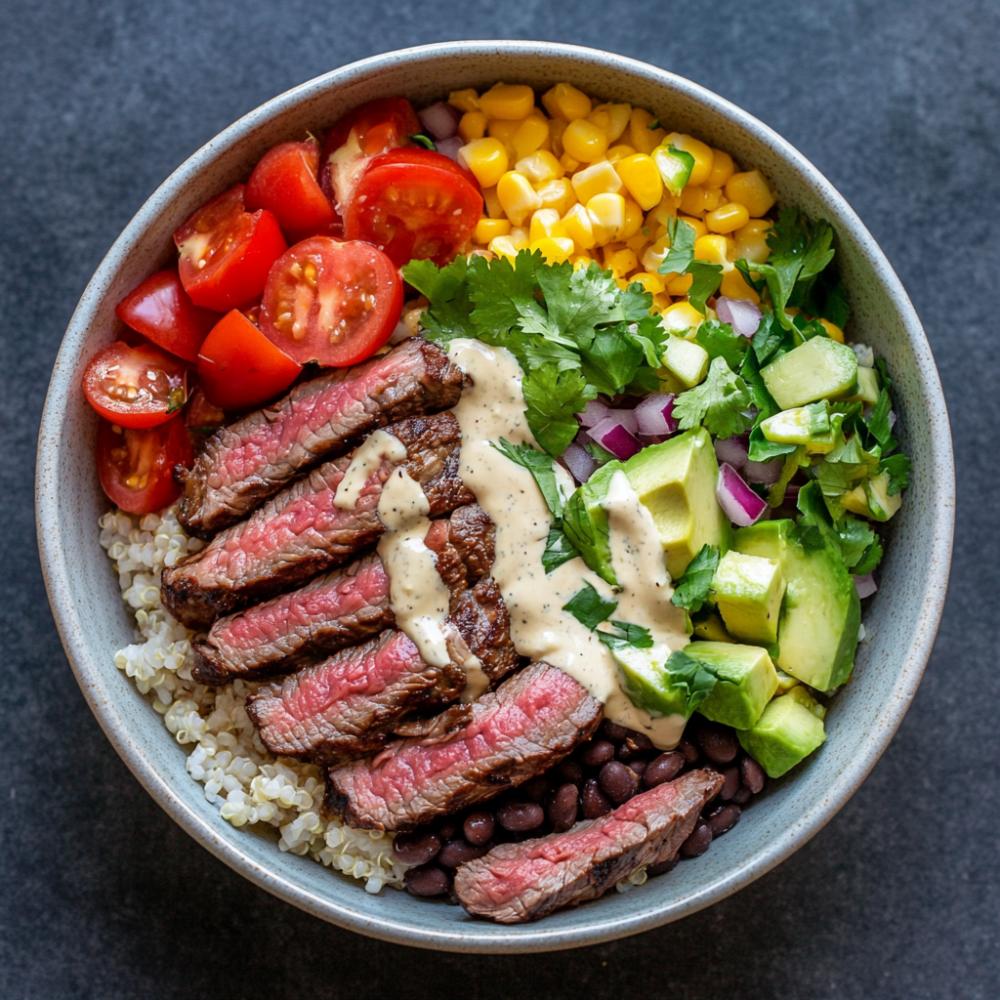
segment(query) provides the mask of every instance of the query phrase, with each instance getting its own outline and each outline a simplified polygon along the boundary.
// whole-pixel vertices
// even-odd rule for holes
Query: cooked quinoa
[[[394,860],[390,835],[354,829],[321,815],[323,780],[319,767],[269,753],[260,741],[244,708],[245,696],[259,685],[239,680],[218,690],[194,682],[190,670],[192,632],[180,624],[160,605],[160,571],[202,547],[202,542],[185,534],[172,509],[139,518],[111,510],[100,519],[100,540],[117,570],[123,599],[134,614],[138,640],[115,653],[115,663],[149,700],[179,744],[187,749],[186,770],[203,786],[205,797],[217,808],[221,817],[236,827],[274,827],[279,833],[279,849],[308,857],[364,882],[367,892],[378,893],[384,885],[400,886],[406,866]]]

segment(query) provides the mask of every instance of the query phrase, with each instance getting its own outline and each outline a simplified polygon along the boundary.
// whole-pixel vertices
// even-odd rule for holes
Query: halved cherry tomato
[[[249,210],[268,209],[275,215],[283,231],[291,237],[298,238],[327,231],[337,218],[331,203],[319,185],[319,145],[315,138],[300,142],[287,142],[274,147],[265,154],[254,169],[247,183],[244,202]]]
[[[265,284],[270,267],[287,246],[276,218],[269,210],[261,210],[251,213],[244,209],[244,185],[238,184],[201,207],[174,233],[174,241],[180,253],[179,274],[185,290],[195,304],[220,312],[247,304],[258,298]]]
[[[369,169],[389,163],[400,163],[423,164],[449,170],[466,179],[478,190],[478,183],[473,173],[465,167],[443,154],[415,145],[396,148],[380,154],[372,158],[367,165]]]
[[[232,310],[218,322],[206,339],[199,354],[197,371],[207,399],[223,409],[243,409],[272,398],[292,383],[301,371],[301,366],[269,340],[246,315],[238,310]]]
[[[128,326],[165,350],[187,361],[194,361],[202,342],[217,318],[210,313],[196,306],[184,290],[176,269],[170,268],[155,273],[146,279],[116,305],[116,315]]]
[[[125,428],[102,420],[98,431],[97,448],[98,475],[104,492],[115,505],[130,513],[141,515],[158,511],[169,505],[179,496],[181,489],[174,476],[176,465],[189,467],[193,460],[193,451],[185,423],[179,416],[162,425],[148,429]]]
[[[101,416],[123,426],[133,428],[149,428],[165,422],[184,405],[187,397],[186,368],[179,360],[148,344],[133,347],[121,341],[116,341],[93,357],[84,372],[83,389],[88,402]]]
[[[400,267],[411,259],[428,258],[440,265],[447,263],[468,243],[483,209],[483,199],[477,187],[463,176],[461,169],[446,157],[429,151],[398,150],[385,161],[375,158],[363,175],[344,214],[345,236],[349,239],[370,241],[381,249]]]
[[[381,252],[366,242],[338,242],[328,237],[313,237],[290,248],[275,264],[269,276],[262,303],[261,328],[267,337],[299,362],[316,361],[325,366],[338,367],[351,365],[374,354],[388,339],[399,318],[402,305],[402,283],[395,265]]]

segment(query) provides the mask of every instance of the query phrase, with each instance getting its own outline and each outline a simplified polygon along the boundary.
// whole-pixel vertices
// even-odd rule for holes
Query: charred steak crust
[[[389,580],[380,558],[374,552],[349,565],[318,578],[300,588],[216,621],[207,634],[193,642],[195,658],[192,674],[199,683],[222,684],[236,677],[256,677],[290,670],[314,658],[370,638],[395,623],[389,600]],[[466,589],[477,582],[483,565],[482,552],[493,554],[493,524],[477,504],[457,509],[450,518],[432,522],[424,541],[434,553],[438,571],[453,595],[453,614],[460,618],[459,629],[467,628],[474,641],[467,640],[478,657],[482,647],[506,639],[507,621],[506,608],[494,609],[492,593],[480,596],[491,605],[484,611],[474,604],[470,609]],[[482,617],[496,623],[489,635],[474,626]]]
[[[701,809],[717,794],[723,785],[723,776],[711,770],[696,770],[631,798],[612,812],[596,820],[583,821],[567,831],[517,843],[499,844],[482,857],[458,867],[453,889],[467,912],[506,924],[535,920],[558,909],[598,898],[637,868],[670,860],[695,827]]]
[[[450,619],[455,624],[470,650],[479,660],[492,685],[501,680],[516,669],[520,660],[510,637],[509,627],[510,623],[509,613],[498,586],[491,577],[486,577],[475,584],[471,589],[455,594],[451,602]]]
[[[469,723],[448,737],[428,745],[416,738],[392,743],[374,759],[359,761],[328,771],[326,807],[355,827],[397,831],[413,829],[434,818],[493,797],[505,789],[520,784],[557,763],[594,732],[602,716],[602,706],[578,682],[559,669],[541,662],[529,666],[474,702]]]
[[[161,592],[163,603],[175,617],[190,628],[204,628],[220,616],[298,586],[314,576],[341,564],[376,541],[384,529],[376,511],[382,487],[394,468],[401,467],[423,487],[432,516],[439,516],[475,499],[459,477],[460,429],[454,416],[447,412],[425,417],[413,417],[386,428],[407,448],[407,458],[397,466],[385,460],[362,490],[354,509],[344,510],[333,505],[336,489],[351,462],[351,455],[323,464],[279,493],[245,520],[221,532],[200,551],[162,573]]]
[[[280,400],[219,429],[208,440],[184,480],[184,492],[178,506],[178,519],[189,533],[206,538],[246,516],[254,508],[277,493],[297,475],[321,461],[342,453],[375,429],[413,415],[436,412],[454,406],[461,393],[463,375],[437,346],[415,337],[364,364],[331,372],[297,385]]]

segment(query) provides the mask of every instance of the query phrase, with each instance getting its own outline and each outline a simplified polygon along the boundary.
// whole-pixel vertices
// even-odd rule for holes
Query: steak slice
[[[215,622],[206,636],[195,640],[194,679],[205,684],[222,684],[236,677],[256,676],[291,669],[307,660],[368,639],[394,623],[389,597],[389,579],[380,557],[373,553],[345,568],[334,571],[292,591]],[[499,637],[493,610],[465,597],[465,591],[492,563],[494,548],[493,524],[478,504],[457,509],[449,519],[432,522],[424,542],[434,552],[438,572],[456,598],[454,611],[468,631],[473,652],[506,636],[506,623]]]
[[[462,666],[474,646],[482,671],[490,678],[502,676],[517,664],[517,656],[509,636],[507,612],[495,585],[467,592],[462,596],[463,606],[484,602],[479,619],[469,615],[461,622],[449,621],[444,628],[452,662],[442,667],[430,665],[421,656],[418,647],[400,630],[389,630],[367,644],[338,652],[321,663],[301,669],[280,682],[265,686],[248,698],[247,708],[266,746],[274,753],[329,761],[369,751],[384,743],[395,724],[414,711],[441,707],[461,696],[468,676]],[[482,620],[487,620],[490,645],[485,645]]]
[[[328,770],[327,808],[342,815],[353,827],[397,831],[413,829],[436,817],[488,799],[539,774],[565,757],[597,728],[603,707],[574,679],[559,669],[540,661],[524,669],[472,704],[472,721],[449,737],[428,745],[416,738],[391,744],[373,760],[364,760]]]
[[[351,368],[335,371],[299,384],[278,402],[243,417],[213,433],[184,480],[184,492],[178,507],[178,518],[188,532],[205,538],[234,523],[275,494],[300,472],[324,459],[336,456],[373,430],[409,416],[440,411],[455,405],[462,391],[462,374],[438,347],[414,337],[388,353]]]
[[[583,821],[569,830],[526,841],[499,845],[483,856],[458,867],[453,889],[467,912],[509,925],[537,919],[558,909],[598,898],[639,867],[670,860],[693,830],[702,809],[721,789],[723,776],[711,770],[695,770],[633,797],[600,819]]]
[[[338,508],[334,502],[337,487],[350,465],[351,455],[323,464],[275,496],[247,519],[219,533],[203,549],[162,573],[161,590],[163,603],[175,617],[190,628],[204,628],[220,616],[270,596],[295,588],[314,576],[344,562],[374,542],[384,530],[377,511],[383,485],[395,468],[401,468],[423,488],[431,516],[439,516],[475,499],[459,478],[460,429],[454,416],[447,412],[427,417],[412,417],[386,429],[405,446],[408,456],[397,465],[384,458],[364,484],[353,509]]]

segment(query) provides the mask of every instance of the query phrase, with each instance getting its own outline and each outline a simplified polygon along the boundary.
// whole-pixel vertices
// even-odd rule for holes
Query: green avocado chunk
[[[824,721],[802,702],[802,696],[789,693],[776,698],[770,702],[754,725],[737,733],[740,744],[749,755],[761,765],[769,777],[776,778],[783,775],[822,745],[825,740]],[[794,691],[805,691],[800,687]]]
[[[698,710],[706,718],[737,729],[750,729],[757,721],[777,689],[778,678],[768,651],[758,646],[721,642],[695,641],[685,647],[685,653],[702,664],[716,676],[717,683]]]
[[[672,335],[667,338],[662,358],[663,367],[685,388],[692,388],[703,381],[707,373],[710,359],[707,351],[698,343]]]
[[[563,529],[587,565],[612,586],[616,586],[618,581],[613,567],[607,515],[602,505],[614,474],[622,469],[622,463],[616,460],[608,462],[596,470],[586,482],[577,488],[565,505],[563,516]]]
[[[731,551],[721,557],[712,582],[712,589],[716,605],[728,632],[738,639],[771,645],[777,640],[779,616],[785,589],[785,581],[778,561],[764,557]]]
[[[730,642],[734,641],[727,631],[721,618],[717,613],[709,611],[701,614],[693,620],[693,635],[700,639],[722,642]]]
[[[733,546],[739,552],[771,559],[780,565],[786,584],[786,592],[778,626],[778,650],[774,660],[779,668],[818,691],[828,693],[844,683],[852,672],[860,622],[860,602],[851,577],[839,555],[824,545],[806,548],[798,541],[792,520],[785,519],[759,523],[736,531]]]
[[[844,395],[854,388],[857,381],[858,363],[852,348],[825,337],[817,336],[779,357],[761,370],[761,375],[770,394],[781,409],[785,410],[823,399],[833,399]]]

